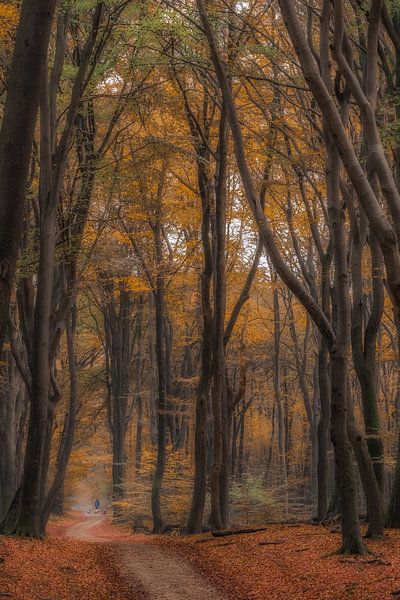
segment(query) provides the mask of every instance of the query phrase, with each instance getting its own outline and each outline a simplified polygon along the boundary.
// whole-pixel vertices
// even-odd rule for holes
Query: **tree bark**
[[[24,428],[26,417],[26,392],[15,363],[9,352],[2,352],[0,372],[1,379],[0,402],[0,521],[5,517],[20,483],[21,474],[19,460],[19,451],[21,444],[21,440],[24,436]]]
[[[209,146],[209,139],[203,137],[209,134],[209,103],[208,92],[205,88],[202,107],[203,121],[203,130],[195,121],[186,99],[186,112],[188,124],[194,140],[197,157],[197,180],[201,203],[201,240],[203,255],[203,268],[200,279],[202,332],[200,369],[199,380],[196,392],[195,428],[194,451],[195,469],[193,490],[190,510],[187,525],[187,530],[190,534],[202,532],[204,511],[207,490],[207,476],[209,459],[211,455],[209,448],[209,423],[207,423],[209,399],[213,370],[212,360],[213,352],[213,309],[211,299],[211,289],[214,266],[211,239],[211,215],[213,191],[209,168],[210,153]]]
[[[210,479],[211,497],[210,526],[219,530],[228,526],[229,516],[229,488],[228,475],[229,453],[229,433],[227,399],[225,380],[225,346],[224,342],[225,328],[226,293],[225,252],[226,238],[225,230],[226,226],[227,128],[226,114],[222,107],[219,131],[219,141],[217,153],[217,165],[215,197],[214,269],[214,282],[213,369],[212,403],[214,424],[213,434],[213,462]]]
[[[158,398],[157,405],[158,421],[157,444],[157,456],[151,494],[151,504],[153,520],[153,533],[161,533],[163,529],[163,521],[161,509],[161,490],[166,464],[166,428],[167,422],[166,415],[168,398],[167,397],[167,370],[165,342],[166,338],[164,329],[166,316],[165,299],[165,281],[163,269],[163,253],[161,229],[162,209],[162,197],[165,180],[166,163],[164,162],[158,186],[155,210],[155,220],[151,225],[153,232],[155,248],[157,269],[155,290],[153,290],[155,306],[156,341],[155,339],[158,379]]]
[[[275,398],[278,430],[278,449],[279,479],[282,488],[282,492],[284,513],[284,519],[288,519],[288,487],[287,468],[285,440],[286,434],[284,415],[284,411],[281,388],[281,364],[280,355],[281,333],[281,323],[279,297],[278,289],[274,289],[273,294],[274,318],[274,391]]]
[[[340,498],[342,525],[342,545],[340,552],[347,554],[362,554],[366,552],[361,536],[358,520],[357,490],[350,446],[347,432],[348,404],[347,374],[350,339],[350,304],[348,284],[347,250],[344,229],[344,212],[340,204],[339,179],[339,155],[329,136],[327,136],[327,148],[328,160],[327,169],[328,205],[333,241],[335,264],[336,330],[336,342],[331,355],[331,407],[332,439],[334,447]]]
[[[121,502],[125,495],[126,457],[126,435],[128,423],[128,408],[131,374],[132,353],[133,347],[131,336],[132,318],[132,294],[122,283],[119,287],[118,309],[115,298],[115,287],[108,273],[103,276],[103,310],[105,325],[106,352],[107,356],[106,367],[108,371],[109,388],[108,407],[109,423],[112,445],[112,484],[113,510],[114,518],[119,518],[122,513]]]
[[[32,146],[43,77],[47,63],[47,52],[56,0],[23,0],[21,7],[20,18],[7,87],[7,93],[0,134],[0,320],[0,352],[5,341],[11,292],[14,279],[24,212],[26,188],[30,164]]]
[[[75,350],[75,329],[74,325],[75,321],[74,317],[70,315],[67,322],[66,329],[68,362],[70,391],[69,398],[68,413],[65,415],[63,429],[58,450],[55,476],[46,497],[41,516],[41,525],[42,531],[45,531],[48,519],[52,511],[57,509],[58,514],[63,514],[64,506],[64,482],[70,457],[72,451],[75,433],[77,411],[78,393],[78,389],[77,368]]]
[[[153,478],[151,501],[153,520],[153,533],[161,533],[163,529],[163,523],[160,498],[163,478],[165,469],[166,457],[166,380],[164,346],[164,334],[163,330],[164,322],[164,284],[162,275],[157,275],[157,288],[155,296],[156,328],[156,350],[158,373],[158,399],[157,404],[158,422],[157,445],[157,456],[156,465]]]

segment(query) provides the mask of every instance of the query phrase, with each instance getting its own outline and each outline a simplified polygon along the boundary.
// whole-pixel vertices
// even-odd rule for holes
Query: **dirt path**
[[[84,521],[80,521],[73,525],[69,527],[66,531],[66,537],[79,540],[85,541],[100,542],[99,538],[94,529],[100,526],[105,523],[106,519],[103,515],[94,515],[93,516],[87,517]]]
[[[70,538],[102,544],[106,544],[123,578],[134,585],[138,583],[144,591],[147,600],[224,600],[223,596],[192,567],[187,561],[171,555],[148,542],[115,541],[104,536],[98,537],[95,530],[105,523],[105,518],[101,516],[92,516],[69,527],[66,532],[66,536]]]
[[[135,544],[123,543],[119,547],[121,570],[124,577],[138,581],[147,594],[149,599],[154,600],[223,600],[222,596],[217,592],[213,586],[196,573],[191,565],[183,560],[167,554],[156,547],[148,544]]]

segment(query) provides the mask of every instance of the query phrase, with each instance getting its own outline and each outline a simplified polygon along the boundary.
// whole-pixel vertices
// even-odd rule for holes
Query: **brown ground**
[[[339,546],[339,536],[321,527],[272,525],[265,531],[254,534],[216,538],[206,535],[184,538],[169,536],[132,535],[126,530],[110,526],[103,517],[74,517],[70,519],[58,520],[51,525],[49,538],[45,541],[38,541],[4,538],[0,539],[0,598],[11,598],[15,600],[220,600],[349,600],[400,600],[400,531],[390,531],[385,541],[369,543],[371,554],[361,558],[326,556]]]
[[[132,539],[125,534],[126,539],[123,538],[108,545],[123,580],[131,582],[137,590],[137,583],[143,591],[146,598],[153,600],[183,600],[187,598],[191,600],[223,600],[222,596],[215,589],[205,578],[193,568],[190,562],[186,560],[151,542],[148,536],[136,536]],[[106,543],[100,540],[103,534],[106,538],[109,531],[105,517],[88,517],[85,521],[74,524],[66,529],[66,535],[70,538],[93,542],[97,546]]]
[[[207,540],[207,536],[196,536],[198,539],[184,539],[178,543],[172,542],[174,550],[185,556],[204,572],[211,575],[226,592],[228,598],[236,600],[392,600],[400,599],[400,530],[389,530],[385,541],[367,543],[371,553],[362,557],[348,557],[331,555],[340,545],[340,534],[332,534],[324,527],[308,525],[296,526],[275,525],[260,533]],[[171,544],[171,540],[165,539],[162,543]]]

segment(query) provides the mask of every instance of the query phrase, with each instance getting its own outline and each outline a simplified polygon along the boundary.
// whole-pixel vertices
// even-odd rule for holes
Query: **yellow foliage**
[[[16,6],[12,4],[0,4],[0,42],[3,42],[11,37],[15,31],[18,24],[19,16],[19,12]]]

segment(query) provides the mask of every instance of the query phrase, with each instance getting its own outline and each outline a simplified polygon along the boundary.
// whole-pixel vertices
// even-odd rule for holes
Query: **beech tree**
[[[310,519],[324,524],[339,520],[342,532],[341,554],[367,552],[360,525],[365,521],[367,537],[382,539],[385,526],[399,526],[400,461],[399,450],[399,276],[399,147],[398,130],[399,15],[392,3],[320,0],[311,4],[282,0],[265,3],[179,2],[167,0],[138,6],[129,2],[74,2],[58,6],[55,20],[50,1],[39,15],[37,3],[22,3],[17,37],[12,24],[0,66],[1,83],[6,91],[0,142],[2,282],[0,317],[0,514],[4,533],[42,537],[52,511],[68,510],[77,494],[90,505],[94,491],[111,505],[115,519],[158,533],[180,528],[189,533],[229,529],[250,521]],[[33,42],[39,51],[26,56]]]
[[[44,83],[43,79],[47,61],[47,52],[56,2],[54,0],[43,2],[22,1],[19,22],[13,56],[7,83],[7,93],[0,133],[0,186],[1,190],[0,209],[0,254],[1,258],[0,301],[0,350],[2,349],[6,336],[10,299],[14,278],[24,211],[26,190],[31,162],[32,146],[41,90]]]

